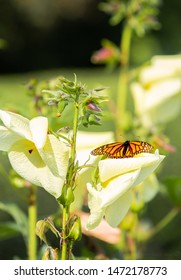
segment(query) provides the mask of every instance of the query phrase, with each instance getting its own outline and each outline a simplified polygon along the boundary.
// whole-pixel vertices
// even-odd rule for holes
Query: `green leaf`
[[[55,227],[53,223],[50,219],[47,219],[43,220],[39,220],[36,225],[36,233],[38,237],[42,240],[48,245],[47,239],[46,236],[46,232],[47,232],[49,228],[53,234],[57,237],[59,236],[58,230]]]
[[[13,222],[3,222],[5,223],[0,223],[0,240],[5,240],[16,236],[20,234],[21,233],[21,229],[18,225]]]
[[[60,259],[60,257],[59,250],[57,248],[55,249],[49,246],[50,247],[47,247],[45,252],[44,253],[42,257],[42,260],[56,260]]]
[[[62,113],[67,105],[68,105],[68,102],[63,100],[64,101],[60,101],[58,104],[58,109],[59,113]]]
[[[23,238],[27,238],[28,234],[28,222],[27,217],[23,212],[16,204],[10,203],[5,204],[5,203],[0,202],[0,210],[1,210],[7,213],[12,216],[12,217],[15,221],[18,227],[17,228],[20,233],[25,237]]]
[[[166,179],[165,178],[164,183],[166,188],[167,194],[170,199],[175,205],[180,207],[181,205],[181,177],[170,177]]]
[[[88,120],[90,125],[101,125],[100,119],[95,115],[92,114],[90,115]]]

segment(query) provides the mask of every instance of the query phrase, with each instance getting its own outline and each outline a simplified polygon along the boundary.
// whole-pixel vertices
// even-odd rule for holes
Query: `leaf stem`
[[[180,211],[180,209],[178,208],[173,208],[162,220],[158,222],[159,223],[155,225],[155,226],[148,234],[138,240],[144,242],[152,238],[167,226],[175,217]]]
[[[177,208],[173,208],[158,224],[154,227],[149,236],[149,238],[151,238],[155,235],[157,234],[171,222],[179,212],[180,210]]]
[[[30,189],[29,199],[28,212],[28,259],[31,260],[36,260],[37,258],[37,240],[35,230],[37,219],[37,213],[36,194],[36,188],[35,186],[31,186]]]

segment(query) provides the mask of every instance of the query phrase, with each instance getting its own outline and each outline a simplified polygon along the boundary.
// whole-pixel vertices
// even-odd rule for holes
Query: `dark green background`
[[[32,0],[28,1],[14,0],[0,0],[0,38],[6,40],[7,45],[5,49],[0,51],[0,73],[13,72],[21,72],[40,69],[46,69],[64,67],[91,67],[90,58],[92,52],[100,48],[100,39],[107,38],[119,44],[120,26],[112,27],[108,25],[108,16],[101,12],[97,7],[100,1],[96,0],[76,0],[72,1],[62,0],[42,0],[36,1]],[[181,38],[180,34],[181,20],[180,14],[181,10],[181,2],[177,0],[165,0],[160,7],[159,19],[162,26],[160,30],[149,33],[146,37],[140,39],[134,38],[132,48],[132,63],[137,64],[146,60],[155,54],[173,54],[181,52]]]

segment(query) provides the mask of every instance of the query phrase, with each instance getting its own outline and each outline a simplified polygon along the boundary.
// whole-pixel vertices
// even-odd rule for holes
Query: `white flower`
[[[99,146],[105,143],[105,142],[109,142],[114,141],[114,137],[113,132],[109,131],[105,132],[91,132],[79,131],[77,135],[77,160],[79,161],[79,165],[83,165],[88,159],[90,155],[90,160],[89,163],[89,164],[95,161],[97,159],[93,156],[91,156],[90,153],[95,147],[95,146]]]
[[[77,147],[76,145],[77,151],[77,157],[76,159],[78,160],[79,166],[83,166],[86,162],[89,166],[99,160],[94,156],[91,156],[90,153],[95,147],[95,146],[99,146],[105,143],[106,142],[110,142],[114,141],[114,136],[113,132],[109,131],[105,132],[92,132],[78,131],[77,138]],[[74,193],[75,199],[71,206],[71,209],[80,209],[82,206],[87,191],[86,187],[86,183],[90,181],[91,179],[92,173],[92,169],[90,166],[89,168],[85,167],[78,172],[76,179],[76,183],[77,187],[75,189]]]
[[[24,178],[34,184],[42,187],[48,192],[57,198],[61,195],[61,191],[64,183],[68,167],[69,149],[67,145],[59,140],[53,135],[48,133],[48,119],[45,117],[36,117],[30,120],[14,113],[0,110],[0,118],[5,126],[0,126],[0,150],[8,152],[8,156],[13,169]]]
[[[119,224],[126,214],[131,204],[132,198],[132,188],[139,184],[149,176],[157,167],[164,158],[164,155],[159,155],[157,150],[155,154],[147,153],[141,154],[133,158],[113,159],[100,160],[99,165],[99,170],[100,182],[95,188],[88,182],[87,187],[89,194],[88,204],[90,209],[90,215],[89,219],[87,223],[87,229],[92,229],[98,226],[104,216],[108,223],[113,227],[115,227]]]
[[[147,128],[151,127],[153,124],[157,124],[164,123],[173,119],[179,114],[181,106],[181,55],[176,55],[174,56],[156,56],[152,58],[150,66],[143,67],[140,73],[138,82],[134,82],[131,87],[132,92],[134,100],[135,108],[137,114],[140,118],[143,125]]]

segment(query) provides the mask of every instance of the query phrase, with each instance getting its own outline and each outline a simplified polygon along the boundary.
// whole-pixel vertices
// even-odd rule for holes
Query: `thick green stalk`
[[[73,126],[73,133],[71,147],[70,161],[68,174],[67,181],[67,186],[72,188],[73,189],[74,187],[75,171],[75,167],[76,147],[76,141],[78,125],[79,109],[78,101],[76,102],[75,103],[74,119]],[[70,255],[70,254],[67,242],[67,234],[68,236],[67,228],[67,224],[70,217],[70,205],[64,205],[63,208],[63,213],[62,232],[62,244],[61,259],[64,260],[68,259]],[[69,251],[69,255],[68,253]]]
[[[35,186],[31,186],[30,189],[29,199],[28,212],[28,259],[31,260],[36,260],[37,258],[37,239],[35,231],[37,219],[37,213],[36,194],[36,188]]]
[[[117,94],[117,103],[116,124],[116,137],[117,139],[120,135],[123,136],[124,134],[124,130],[126,119],[126,106],[128,89],[129,73],[129,68],[130,48],[132,31],[130,27],[126,24],[123,30],[122,38],[120,44],[120,64],[121,70],[119,76]]]
[[[61,258],[62,260],[66,260],[68,257],[67,251],[68,249],[67,242],[66,238],[67,240],[67,232],[66,228],[67,222],[69,218],[69,208],[70,207],[67,206],[63,207],[63,212],[62,216],[63,214],[62,227],[62,242],[61,247],[62,245]]]

